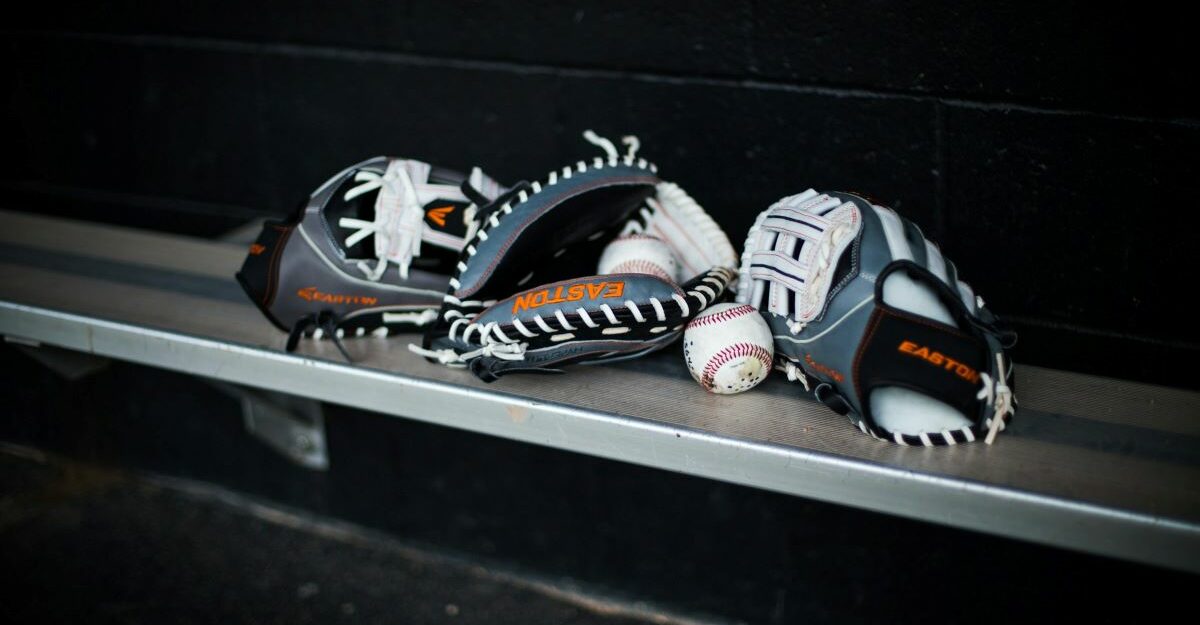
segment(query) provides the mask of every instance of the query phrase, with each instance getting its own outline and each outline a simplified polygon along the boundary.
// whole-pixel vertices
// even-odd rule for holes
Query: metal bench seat
[[[688,376],[676,349],[618,366],[576,367],[563,376],[512,376],[488,386],[464,371],[434,366],[406,350],[416,335],[360,338],[344,342],[356,362],[347,364],[330,342],[303,341],[299,353],[284,353],[284,338],[246,298],[233,279],[245,249],[231,244],[11,212],[0,212],[0,333],[12,341],[55,346],[567,450],[1000,535],[1200,573],[1200,393],[1029,366],[1017,366],[1019,409],[1014,425],[991,447],[979,443],[946,448],[906,448],[873,440],[824,407],[799,396],[797,388],[777,378],[742,396],[716,396],[705,393]]]

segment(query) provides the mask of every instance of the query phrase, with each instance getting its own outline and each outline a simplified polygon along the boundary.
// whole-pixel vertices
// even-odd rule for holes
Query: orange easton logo
[[[917,344],[911,341],[902,341],[898,347],[900,352],[922,359],[930,364],[943,369],[971,383],[979,383],[979,374],[975,369],[967,365],[926,347]]]
[[[320,292],[315,286],[299,289],[296,294],[307,301],[316,301],[334,304],[349,304],[354,305],[369,306],[377,304],[378,300],[374,297],[352,295],[332,294]]]
[[[553,287],[553,293],[549,288],[536,291],[531,291],[517,296],[513,306],[513,314],[529,309],[565,302],[579,301],[584,299],[615,298],[622,298],[625,282],[601,282]]]
[[[815,361],[811,356],[812,355],[805,353],[805,361],[812,370],[823,374],[835,380],[836,382],[841,383],[844,381],[844,375],[833,368],[821,364]]]
[[[250,244],[249,250],[249,254],[253,256],[259,255],[266,250],[266,247],[258,243]]]
[[[446,223],[446,217],[454,210],[454,206],[449,205],[447,206],[433,208],[426,211],[426,214],[430,221],[431,221],[440,227],[445,227]]]

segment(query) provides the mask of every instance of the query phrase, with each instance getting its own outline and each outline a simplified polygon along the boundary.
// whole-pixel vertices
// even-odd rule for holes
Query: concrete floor
[[[0,449],[0,578],[6,578],[4,608],[7,623],[41,623],[45,621],[87,621],[91,623],[288,623],[529,624],[615,625],[680,622],[643,606],[628,606],[510,572],[491,570],[454,557],[404,545],[372,531],[287,510],[196,482],[141,476],[71,461],[24,447],[6,445]]]
[[[5,579],[3,609],[5,622],[86,621],[90,623],[301,623],[522,624],[623,625],[680,622],[643,606],[624,605],[513,573],[492,570],[452,556],[415,548],[362,528],[288,510],[200,483],[135,475],[66,460],[28,448],[7,445],[0,450],[0,578]]]

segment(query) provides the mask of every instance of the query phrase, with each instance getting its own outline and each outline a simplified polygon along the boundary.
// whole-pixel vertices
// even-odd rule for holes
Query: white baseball
[[[677,262],[667,244],[660,238],[643,234],[621,235],[607,245],[602,253],[598,264],[597,273],[601,275],[624,273],[643,273],[653,275],[672,283],[677,270]]]
[[[683,338],[685,360],[692,377],[706,390],[719,394],[733,394],[746,391],[763,381],[771,371],[773,360],[773,338],[770,328],[755,308],[746,304],[725,303],[715,305],[695,317],[686,327]]]

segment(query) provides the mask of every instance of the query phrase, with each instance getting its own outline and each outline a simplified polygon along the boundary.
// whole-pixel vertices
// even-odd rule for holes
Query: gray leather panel
[[[646,186],[649,194],[660,180],[648,170],[623,164],[573,173],[570,179],[559,179],[556,184],[543,187],[540,192],[530,195],[526,201],[515,205],[511,214],[498,216],[498,226],[486,228],[486,240],[477,239],[471,243],[478,250],[473,260],[459,276],[458,296],[465,298],[475,295],[486,282],[517,240],[530,226],[555,210],[565,210],[574,208],[563,203],[570,199],[600,188],[626,186],[633,187]],[[619,223],[628,215],[622,214],[606,220],[599,214],[595,220],[606,225]],[[602,204],[589,210],[625,211],[625,206]],[[577,237],[576,241],[584,239],[594,232],[563,233]]]

